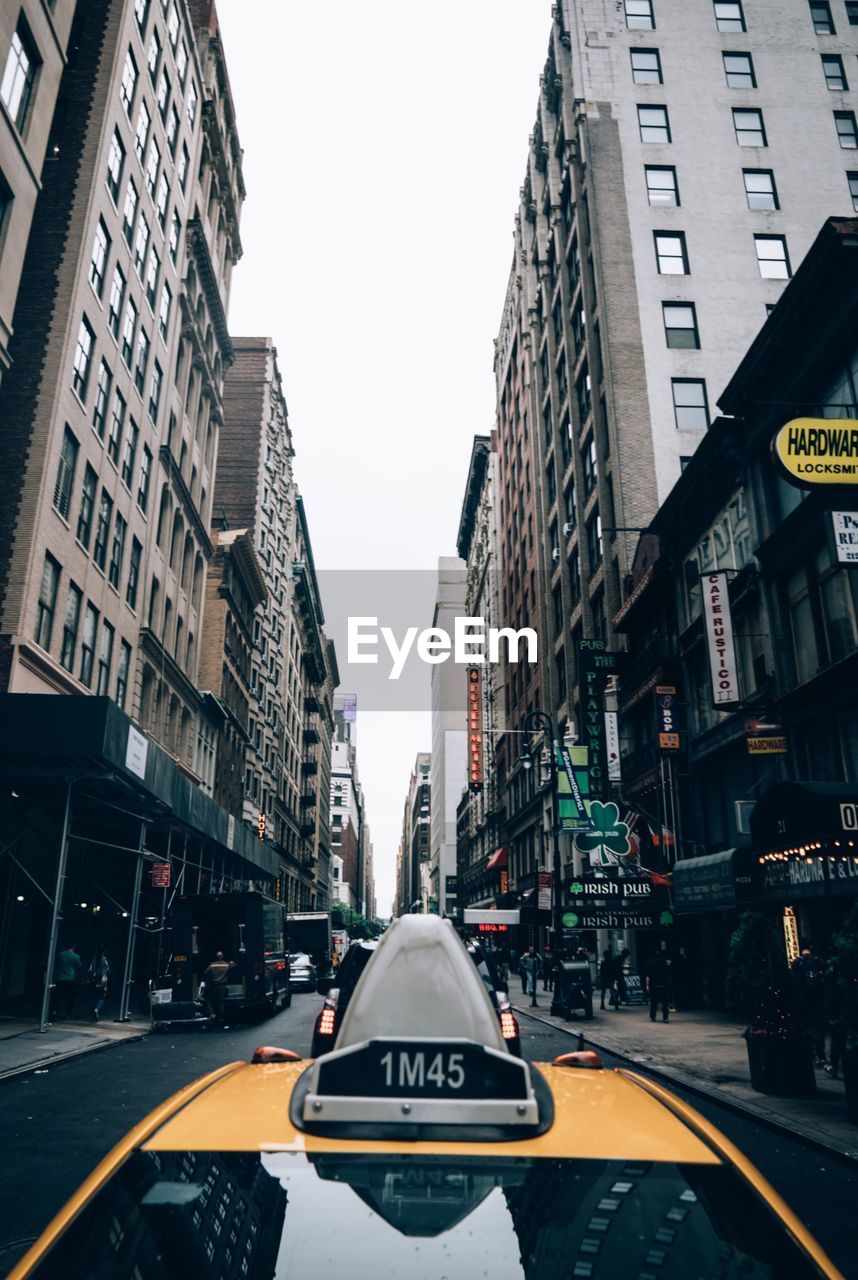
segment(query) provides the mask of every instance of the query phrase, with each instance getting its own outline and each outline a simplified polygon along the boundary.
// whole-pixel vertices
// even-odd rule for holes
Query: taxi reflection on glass
[[[260,1049],[250,1064],[233,1063],[187,1088],[146,1119],[103,1162],[12,1273],[13,1277],[176,1277],[381,1278],[419,1280],[511,1279],[676,1280],[795,1280],[840,1274],[793,1214],[744,1157],[706,1121],[668,1092],[629,1071],[604,1071],[594,1053],[571,1053],[549,1065],[528,1063],[510,1053],[479,975],[449,923],[436,917],[405,917],[387,931],[352,995],[334,1049],[308,1065],[286,1050]]]

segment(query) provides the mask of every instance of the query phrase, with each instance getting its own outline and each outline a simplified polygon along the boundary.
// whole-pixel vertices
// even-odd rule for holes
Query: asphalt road
[[[322,999],[315,995],[296,995],[291,1008],[258,1025],[205,1033],[159,1034],[69,1061],[49,1070],[0,1083],[0,1276],[5,1275],[40,1230],[112,1145],[155,1105],[194,1078],[229,1061],[248,1058],[260,1043],[278,1044],[308,1055],[313,1021]],[[827,1159],[786,1135],[781,1135],[676,1089],[749,1155],[768,1179],[800,1215],[847,1276],[858,1276],[853,1229],[858,1199],[858,1168],[835,1158]],[[522,1018],[523,1051],[536,1061],[548,1060],[575,1044],[568,1034]]]

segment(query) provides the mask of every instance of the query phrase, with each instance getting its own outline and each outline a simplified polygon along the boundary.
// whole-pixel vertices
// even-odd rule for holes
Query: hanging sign
[[[166,862],[155,862],[151,868],[151,882],[153,887],[166,889],[170,887],[171,879],[171,870],[170,863]]]
[[[779,755],[788,753],[788,744],[785,736],[770,736],[751,736],[747,738],[747,750],[749,755]]]
[[[724,571],[703,575],[702,582],[706,635],[710,666],[714,702],[716,707],[724,707],[734,705],[740,701],[727,575]]]
[[[590,830],[576,833],[575,845],[579,852],[589,857],[591,866],[616,866],[618,861],[627,857],[630,851],[629,829],[628,824],[620,820],[618,806],[613,802],[603,804],[597,800],[590,803]]]
[[[605,734],[607,757],[608,780],[612,782],[620,782],[622,778],[621,767],[619,730],[618,725],[618,716],[616,711],[607,711],[605,715]]]
[[[772,443],[773,456],[780,470],[789,483],[801,488],[823,488],[835,485],[858,485],[858,421],[851,419],[796,418],[786,423],[776,434]]]
[[[831,517],[835,552],[838,563],[845,564],[858,565],[858,511],[839,512],[833,510]]]
[[[483,782],[483,746],[481,694],[481,675],[479,667],[472,666],[467,668],[468,720],[468,753],[469,787],[472,792],[480,792]]]
[[[552,886],[552,880],[551,873],[547,872],[539,872],[537,880],[537,907],[539,911],[551,911]]]
[[[787,959],[790,966],[799,957],[800,952],[798,926],[795,911],[792,906],[786,905],[783,909],[783,926]]]
[[[589,828],[588,805],[590,779],[588,767],[588,748],[579,746],[570,747],[563,744],[557,750],[557,780],[558,812],[561,830],[582,830]]]
[[[656,714],[659,750],[678,750],[680,746],[680,738],[678,730],[678,699],[676,686],[670,685],[657,685],[655,691]]]
[[[605,641],[594,639],[581,639],[578,644],[578,666],[581,703],[582,738],[589,750],[590,797],[603,798],[609,793],[604,715],[605,711],[604,701],[607,678],[618,670],[620,658],[619,653],[607,651]]]

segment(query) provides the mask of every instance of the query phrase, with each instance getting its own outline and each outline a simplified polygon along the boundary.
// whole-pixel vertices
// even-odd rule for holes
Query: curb
[[[146,1038],[149,1034],[148,1030],[136,1035],[107,1040],[90,1046],[71,1050],[0,1072],[0,1084],[38,1070],[49,1069],[53,1066],[83,1056],[111,1048],[120,1045],[138,1042]]]
[[[819,1152],[836,1158],[852,1166],[858,1165],[858,1134],[856,1134],[856,1149],[851,1151],[835,1146],[814,1136],[803,1127],[799,1128],[777,1121],[767,1114],[730,1096],[716,1086],[704,1088],[680,1072],[671,1072],[661,1067],[643,1063],[612,1047],[599,1043],[581,1030],[558,1025],[547,1018],[534,1014],[527,1009],[514,1006],[515,1012],[576,1038],[583,1035],[585,1043],[628,1064],[634,1070],[679,1086],[695,1096],[714,1103],[738,1115],[798,1141]]]

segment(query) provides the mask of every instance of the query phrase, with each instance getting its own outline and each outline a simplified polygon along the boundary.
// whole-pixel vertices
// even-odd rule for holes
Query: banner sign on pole
[[[583,739],[589,750],[590,797],[600,799],[606,795],[608,787],[607,757],[605,736],[604,703],[605,688],[608,676],[618,670],[620,655],[615,652],[608,652],[604,641],[593,639],[581,639],[578,645],[578,665],[581,694],[581,707]]]
[[[715,707],[724,707],[737,704],[740,700],[727,575],[724,571],[703,575],[702,580],[706,636]]]
[[[552,877],[550,872],[539,872],[537,882],[537,907],[539,911],[551,911],[552,883]]]
[[[588,765],[588,748],[584,746],[567,747],[565,744],[558,748],[557,771],[558,810],[561,830],[581,830],[589,828],[588,803],[590,792],[590,779]]]
[[[472,792],[480,792],[483,782],[483,745],[482,722],[482,688],[480,668],[476,666],[469,666],[467,672],[468,710],[468,754],[469,787]]]
[[[606,711],[605,716],[605,734],[607,757],[608,780],[612,782],[620,782],[622,777],[621,770],[619,730],[618,725],[618,716],[616,711]]]

